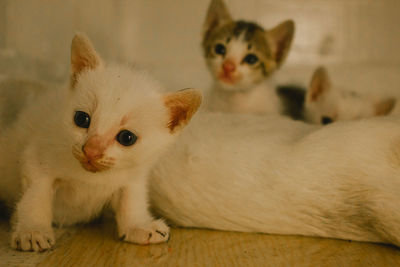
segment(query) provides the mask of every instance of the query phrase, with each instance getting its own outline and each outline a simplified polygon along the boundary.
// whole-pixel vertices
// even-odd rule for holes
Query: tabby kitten
[[[280,113],[284,110],[275,91],[275,87],[270,80],[271,74],[281,66],[288,54],[294,34],[294,22],[290,20],[285,21],[274,28],[266,31],[259,25],[255,23],[241,20],[236,21],[232,19],[223,1],[219,0],[212,0],[203,28],[203,40],[202,44],[205,58],[209,69],[215,80],[209,96],[209,108],[214,111],[249,113]]]
[[[387,98],[378,100],[368,97],[357,92],[341,88],[333,87],[330,80],[327,70],[323,67],[319,67],[315,71],[312,77],[310,85],[306,96],[304,108],[304,119],[309,122],[323,125],[342,120],[353,120],[376,116],[388,115],[394,108],[397,101],[393,98]]]

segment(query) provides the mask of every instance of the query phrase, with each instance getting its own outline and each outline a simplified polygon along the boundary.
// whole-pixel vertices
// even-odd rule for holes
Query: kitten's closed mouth
[[[104,171],[110,169],[110,166],[106,165],[96,162],[92,162],[88,160],[84,161],[82,161],[80,162],[83,168],[86,170],[94,173]]]
[[[73,154],[74,156],[79,162],[84,169],[90,172],[96,173],[97,172],[105,171],[109,169],[113,166],[114,162],[114,158],[108,157],[92,160],[89,159],[85,156],[75,147],[73,149]]]
[[[218,77],[220,81],[230,84],[235,84],[236,82],[236,78],[231,75],[225,73],[221,73]]]

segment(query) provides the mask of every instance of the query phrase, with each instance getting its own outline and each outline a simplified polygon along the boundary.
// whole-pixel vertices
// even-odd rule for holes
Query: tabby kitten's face
[[[354,120],[376,116],[388,115],[393,109],[396,103],[395,99],[389,98],[378,100],[371,99],[356,92],[333,87],[331,85],[327,70],[323,67],[319,67],[314,73],[309,87],[307,93],[305,103],[305,118],[308,122],[325,125],[336,121],[349,120]]]
[[[216,81],[226,90],[247,90],[258,84],[272,73],[282,64],[288,53],[294,33],[294,23],[290,20],[282,23],[272,29],[267,31],[255,23],[243,21],[233,21],[230,16],[226,7],[222,0],[212,0],[203,29],[203,48],[205,57],[209,68]]]

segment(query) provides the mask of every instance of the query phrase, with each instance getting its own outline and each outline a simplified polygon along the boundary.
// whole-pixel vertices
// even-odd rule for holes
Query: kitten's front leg
[[[113,207],[115,211],[119,236],[121,240],[138,244],[143,244],[145,245],[155,243],[160,243],[168,241],[169,237],[169,227],[165,224],[163,220],[154,220],[148,210],[146,179],[144,177],[134,181],[129,185],[120,189],[120,191],[114,196],[113,203]]]
[[[33,168],[30,165],[24,172],[29,176],[25,176],[27,183],[26,188],[19,202],[17,203],[16,210],[13,216],[13,231],[11,239],[11,246],[16,249],[24,251],[43,251],[51,248],[55,243],[54,235],[52,227],[52,206],[54,190],[53,187],[53,179],[50,177],[42,173],[39,168]]]

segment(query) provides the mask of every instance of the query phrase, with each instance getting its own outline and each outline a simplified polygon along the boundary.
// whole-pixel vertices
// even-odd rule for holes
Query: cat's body
[[[304,106],[304,119],[308,122],[318,124],[327,124],[336,121],[356,120],[376,116],[381,116],[390,114],[395,107],[396,101],[394,98],[390,98],[378,99],[347,88],[332,86],[327,70],[323,67],[320,67],[315,70],[309,87],[307,93]]]
[[[144,73],[128,67],[104,63],[85,36],[76,35],[71,46],[71,82],[70,87],[50,90],[26,104],[15,118],[15,122],[10,124],[0,135],[0,200],[5,201],[9,207],[15,208],[13,216],[11,246],[18,249],[39,251],[51,248],[54,244],[52,224],[65,225],[87,222],[99,215],[103,208],[109,204],[115,214],[120,240],[142,244],[157,243],[167,241],[169,237],[169,229],[162,220],[154,220],[147,209],[147,185],[149,169],[195,113],[201,102],[201,94],[195,90],[187,90],[161,95],[162,87]]]
[[[213,229],[278,234],[305,235],[388,243],[400,245],[400,163],[399,157],[400,145],[400,120],[395,118],[373,119],[349,123],[344,122],[325,127],[309,125],[283,118],[224,114],[200,114],[170,151],[152,171],[150,194],[154,210],[178,226],[209,228]]]
[[[219,0],[212,0],[208,12],[203,29],[203,50],[207,65],[214,79],[208,99],[208,106],[211,111],[233,112],[237,113],[278,114],[284,111],[283,103],[279,100],[276,90],[276,85],[271,76],[282,64],[286,58],[289,51],[294,34],[294,22],[290,20],[284,22],[272,29],[266,30],[256,23],[242,20],[234,21],[231,17],[223,1]]]
[[[269,83],[269,81],[265,81],[256,85],[250,89],[238,90],[234,92],[227,91],[219,88],[217,83],[210,92],[209,99],[209,110],[215,112],[239,113],[258,114],[278,114],[283,113],[284,108],[280,99],[277,94],[273,84]]]

